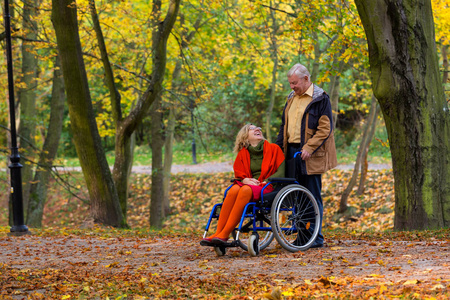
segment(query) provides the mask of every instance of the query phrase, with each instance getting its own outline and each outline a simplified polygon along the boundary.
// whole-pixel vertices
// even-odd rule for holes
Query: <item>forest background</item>
[[[152,1],[76,1],[77,15],[63,14],[74,2],[65,0],[11,1],[17,122],[23,176],[25,224],[33,228],[34,237],[14,240],[4,237],[9,230],[9,179],[6,171],[1,178],[0,228],[3,253],[0,269],[1,295],[25,294],[38,299],[46,298],[42,291],[61,298],[114,296],[124,298],[127,292],[158,297],[190,297],[195,293],[207,298],[216,290],[218,279],[222,284],[217,298],[231,298],[230,291],[239,295],[260,295],[269,289],[266,284],[283,286],[283,296],[316,295],[339,297],[341,288],[347,290],[343,297],[371,298],[375,295],[448,298],[448,275],[445,271],[435,278],[417,276],[406,268],[430,273],[420,261],[424,242],[429,250],[427,258],[444,257],[448,251],[448,229],[407,233],[390,232],[394,225],[394,176],[392,170],[367,171],[367,163],[390,163],[389,141],[384,119],[373,96],[366,37],[354,1]],[[265,276],[249,285],[240,281],[230,287],[227,275],[217,271],[205,280],[195,271],[211,269],[207,260],[199,260],[206,252],[196,244],[212,205],[220,201],[223,190],[232,174],[169,174],[171,165],[231,161],[235,157],[231,152],[236,131],[245,123],[251,122],[262,127],[267,138],[273,141],[277,135],[281,114],[289,89],[285,73],[296,62],[306,65],[312,73],[312,81],[325,89],[330,96],[334,110],[339,163],[354,163],[365,179],[355,192],[355,173],[335,169],[324,176],[325,230],[331,248],[317,253],[315,262],[303,254],[287,254],[276,248],[257,261],[265,266],[272,264],[268,259],[287,260],[286,266],[294,261],[300,266],[320,265],[330,264],[326,276],[298,283],[287,275],[281,280]],[[449,99],[448,58],[450,12],[448,1],[432,0],[439,68],[448,104]],[[90,103],[95,124],[89,123],[89,132],[98,131],[99,139],[91,154],[98,158],[105,150],[108,161],[98,167],[96,158],[83,164],[87,154],[80,151],[79,133],[72,125],[78,121],[72,114],[77,103]],[[76,41],[78,31],[83,63],[71,64],[85,67],[86,82],[81,81],[79,94],[65,92],[75,80],[63,78],[60,66],[75,57],[62,48],[64,36]],[[105,164],[114,165],[124,157],[123,169],[115,166],[112,172],[117,189],[116,201],[97,208],[100,202],[92,197],[93,173],[103,172]],[[182,280],[177,271],[178,259],[164,271],[165,259],[156,250],[162,244],[162,253],[184,250],[176,256],[184,262],[193,261],[196,280]],[[83,240],[73,256],[83,257],[93,249],[97,249],[92,261],[66,261],[52,245],[71,244],[78,236]],[[0,137],[4,157],[1,167],[7,169],[9,162],[8,101],[1,101],[0,123],[4,133]],[[117,133],[145,103],[155,89],[152,106],[142,110],[129,141],[121,141]],[[355,266],[380,268],[382,274],[368,273],[360,277],[337,278],[330,274],[341,265],[346,272]],[[131,164],[154,167],[151,174],[130,174]],[[341,255],[345,250],[351,259],[362,258],[351,253],[371,252],[365,262],[349,262]],[[7,68],[1,68],[0,93],[7,95]],[[121,244],[123,248],[103,259],[106,244]],[[19,255],[26,263],[14,259],[18,248],[16,241],[27,245]],[[235,250],[236,265],[247,262],[246,256]],[[116,227],[133,227],[124,231],[95,226],[93,222]],[[415,261],[403,252],[408,239],[407,248],[419,255]],[[84,172],[70,171],[67,167],[82,165]],[[138,264],[141,257],[156,259],[151,263]],[[268,299],[282,298],[275,289]],[[375,127],[371,144],[365,137]],[[358,240],[362,248],[355,248],[349,240]],[[354,294],[353,285],[360,287],[361,294]],[[438,261],[436,266],[447,267],[447,262]],[[170,246],[159,240],[161,236],[169,240]],[[0,34],[3,49],[5,45],[5,34]],[[336,257],[329,258],[330,251],[336,251]],[[71,26],[74,16],[78,27]],[[394,263],[403,259],[401,267]],[[382,280],[387,273],[390,281]],[[0,63],[7,65],[2,55]]]
[[[235,134],[242,124],[249,122],[262,126],[269,141],[273,141],[277,134],[280,122],[280,115],[289,89],[285,74],[294,63],[301,62],[311,70],[312,81],[325,88],[330,95],[334,111],[339,161],[343,163],[354,161],[364,123],[376,125],[376,118],[380,119],[368,157],[385,162],[390,160],[388,148],[389,142],[381,115],[368,113],[375,108],[372,94],[365,34],[353,1],[317,1],[267,2],[253,1],[182,2],[172,31],[167,37],[166,70],[163,74],[161,92],[137,125],[133,134],[131,148],[136,157],[134,165],[157,165],[152,174],[163,168],[161,181],[165,185],[153,184],[152,193],[164,199],[162,213],[153,217],[155,226],[160,227],[165,216],[170,210],[168,193],[172,160],[178,163],[233,160],[231,149]],[[64,94],[57,52],[57,42],[51,19],[52,2],[47,1],[23,2],[12,2],[13,54],[16,73],[15,83],[18,101],[16,106],[21,154],[23,163],[25,213],[28,221],[36,210],[42,216],[27,222],[40,227],[45,200],[35,203],[28,200],[39,187],[32,187],[46,182],[45,177],[39,179],[37,170],[45,169],[50,175],[51,166],[71,166],[79,165],[68,110],[64,105]],[[130,114],[145,92],[146,83],[151,82],[156,63],[152,57],[157,24],[163,20],[161,12],[170,7],[168,3],[159,3],[159,13],[146,2],[102,1],[78,1],[77,6],[80,39],[95,119],[102,146],[108,154],[110,166],[117,157],[116,114],[113,97],[119,99],[119,112],[124,115]],[[444,85],[448,100],[448,46],[449,42],[448,5],[445,1],[432,1],[438,52]],[[4,129],[8,128],[8,102],[2,102],[0,120]],[[79,192],[59,175],[52,174],[75,194]],[[105,48],[113,72],[105,71]],[[0,88],[6,95],[6,72],[2,72],[3,79]],[[55,140],[48,138],[53,132],[51,124],[58,128]],[[8,145],[7,134],[1,136],[1,145]],[[53,111],[58,111],[59,121],[52,121]],[[126,219],[127,208],[121,201],[121,206]],[[51,140],[53,145],[45,147],[45,142]],[[8,160],[5,156],[3,168],[7,166]],[[8,155],[8,146],[1,150]],[[128,196],[127,186],[122,193]],[[111,75],[115,86],[111,89]]]
[[[151,191],[164,197],[162,215],[153,217],[155,226],[160,227],[165,216],[170,210],[168,195],[172,161],[178,164],[233,160],[232,145],[237,130],[247,121],[262,126],[268,140],[273,141],[279,131],[280,116],[289,88],[285,74],[294,63],[301,62],[309,68],[314,82],[328,91],[332,102],[335,119],[339,163],[354,162],[364,126],[369,123],[377,126],[375,138],[365,159],[374,162],[390,162],[389,143],[382,116],[377,113],[369,115],[370,110],[375,108],[372,95],[366,39],[355,4],[350,1],[208,1],[181,2],[176,22],[167,40],[167,62],[160,94],[135,129],[133,136],[134,165],[156,165],[153,171],[164,168],[162,179],[164,189]],[[49,177],[37,178],[38,170],[45,169],[50,177],[50,166],[79,166],[68,110],[64,104],[64,94],[57,52],[57,42],[51,19],[52,2],[48,1],[14,2],[12,6],[13,51],[17,99],[16,109],[20,151],[23,167],[25,213],[28,221],[28,211],[39,211],[37,221],[29,221],[32,225],[40,226],[45,200],[35,203],[28,201],[35,185],[46,182]],[[109,165],[114,164],[117,145],[115,111],[113,97],[119,97],[121,114],[128,115],[145,92],[146,83],[150,82],[155,63],[152,59],[156,24],[164,19],[161,12],[169,7],[169,3],[159,3],[160,14],[145,1],[78,1],[77,5],[80,39],[92,103],[101,143],[107,154]],[[449,100],[448,73],[449,17],[448,2],[432,0],[437,47],[446,96]],[[117,94],[113,95],[105,65],[103,47],[107,51]],[[85,186],[83,180],[73,185],[56,172],[54,176],[74,194],[82,192],[75,187]],[[8,133],[8,104],[5,100],[2,104],[0,119],[4,132]],[[7,133],[0,137],[5,157],[2,163],[5,169],[8,164]],[[6,70],[0,74],[3,78],[0,90],[7,94]],[[56,141],[48,137],[53,131],[51,122],[56,128]],[[45,147],[45,141],[53,141],[53,145]],[[126,218],[126,207],[121,203]],[[157,183],[152,189],[162,186]],[[103,38],[99,39],[99,30]]]

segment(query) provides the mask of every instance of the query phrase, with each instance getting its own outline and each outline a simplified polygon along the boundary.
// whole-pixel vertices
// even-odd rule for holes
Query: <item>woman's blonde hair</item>
[[[236,137],[234,149],[233,151],[236,153],[237,153],[244,148],[248,148],[248,147],[250,144],[248,139],[249,131],[251,126],[256,126],[253,124],[249,123],[247,124],[246,124],[241,128]],[[263,140],[265,140],[264,137]]]

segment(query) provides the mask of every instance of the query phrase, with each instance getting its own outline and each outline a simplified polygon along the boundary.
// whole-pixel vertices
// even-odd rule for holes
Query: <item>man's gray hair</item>
[[[310,78],[310,74],[306,67],[299,63],[297,63],[288,71],[287,76],[288,78],[295,74],[296,75],[300,78],[305,76],[309,76],[307,77]]]

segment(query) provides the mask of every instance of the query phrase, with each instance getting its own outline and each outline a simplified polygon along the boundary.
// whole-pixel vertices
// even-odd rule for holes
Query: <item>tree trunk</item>
[[[164,143],[162,137],[162,124],[161,103],[161,88],[162,78],[161,78],[157,89],[153,94],[152,114],[151,112],[152,123],[151,127],[152,137],[151,145],[152,151],[152,184],[151,193],[150,216],[150,227],[161,228],[163,221],[163,202],[164,204],[163,181],[164,176],[163,167],[162,148]],[[152,48],[156,51],[159,49],[164,51],[164,56],[158,57],[154,54],[153,60],[154,66],[159,64],[165,71],[166,57],[166,42],[161,44],[161,28],[158,26],[161,13],[161,0],[155,0],[153,3],[154,26],[152,42]],[[160,75],[161,76],[165,75],[163,71]]]
[[[443,83],[446,84],[448,80],[449,76],[449,69],[448,50],[448,45],[442,45],[441,49],[442,53],[443,61]]]
[[[113,171],[113,178],[117,191],[122,212],[125,222],[127,218],[127,203],[129,188],[129,180],[131,173],[133,160],[134,142],[133,135],[122,136],[117,129],[120,125],[122,121],[122,112],[120,104],[121,100],[121,96],[116,85],[114,75],[107,51],[94,0],[89,0],[89,4],[91,15],[99,49],[101,54],[101,58],[105,72],[105,79],[110,95],[112,116],[116,127],[115,160]]]
[[[171,169],[173,158],[173,146],[174,134],[176,123],[175,110],[176,112],[175,104],[169,102],[169,115],[165,133],[164,150],[163,180],[163,210],[162,215],[165,217],[170,214],[170,193]],[[180,14],[179,20],[180,18],[181,38],[180,36],[181,43],[180,52],[187,48],[202,24],[203,12],[199,12],[199,13],[191,31],[189,33],[186,26],[184,26],[184,15]],[[182,83],[181,84],[180,78],[182,63],[182,59],[178,59],[172,74],[172,88],[175,93],[180,92]]]
[[[317,32],[315,31],[312,32],[313,37],[316,42],[314,44],[314,57],[312,69],[310,71],[311,79],[310,77],[311,82],[315,83],[318,76],[320,64],[319,59],[323,52],[320,48],[320,44]]]
[[[35,54],[35,46],[27,40],[36,40],[37,34],[36,9],[39,5],[37,0],[32,0],[23,2],[23,31],[24,39],[22,43],[22,80],[23,88],[18,89],[18,96],[20,103],[20,125],[18,131],[18,135],[20,138],[20,145],[22,156],[27,158],[28,160],[33,161],[36,154],[35,146],[36,116],[36,93],[38,64],[38,60]],[[30,192],[30,188],[33,177],[33,172],[34,166],[29,162],[24,161],[22,171],[22,194],[24,207],[28,206]]]
[[[176,123],[175,112],[176,108],[174,103],[169,103],[169,114],[168,121],[166,129],[164,145],[164,150],[163,181],[163,218],[169,215],[171,211],[170,206],[170,195],[169,197],[171,186],[170,182],[171,180],[171,168],[173,160],[173,146],[174,134]],[[180,77],[182,64],[182,60],[178,60],[175,66],[174,70],[172,74],[172,88],[174,92],[179,92],[181,86]],[[186,32],[183,32],[186,37],[187,38],[181,39],[186,43],[182,43],[181,51],[183,50],[183,46],[187,47],[188,43],[193,36],[194,35],[186,35]],[[180,19],[181,27],[184,28],[184,18],[181,14]]]
[[[51,169],[53,161],[56,156],[62,129],[64,113],[64,105],[65,101],[64,84],[59,60],[57,56],[56,60],[54,72],[51,103],[50,119],[47,134],[39,160],[38,165],[30,191],[30,198],[28,206],[27,224],[32,227],[41,227],[44,207],[47,196],[48,183],[51,173]]]
[[[152,138],[151,142],[152,154],[152,178],[151,195],[150,218],[150,226],[161,229],[163,221],[163,205],[164,201],[163,184],[164,173],[163,166],[163,156],[162,151],[164,143],[162,136],[162,124],[161,103],[161,99],[159,96],[152,105],[151,124],[151,128]]]
[[[344,213],[348,207],[347,203],[348,197],[356,184],[359,171],[365,149],[366,149],[369,138],[369,134],[371,126],[373,121],[373,117],[376,113],[376,101],[375,97],[372,97],[372,103],[370,113],[366,121],[364,130],[358,150],[357,158],[356,159],[354,168],[351,179],[347,187],[344,191],[341,197],[338,213]]]
[[[95,222],[116,227],[122,227],[126,226],[120,206],[117,191],[106,158],[104,150],[101,146],[101,140],[94,115],[82,53],[78,30],[77,17],[77,9],[72,0],[52,0],[52,20],[55,30],[65,84],[71,124],[74,142],[83,172],[86,184],[89,192],[91,204],[91,216]]]
[[[127,210],[127,202],[129,190],[129,181],[131,173],[134,156],[134,134],[125,135],[120,131],[116,131],[115,156],[115,160],[113,170],[113,178],[116,185],[119,201],[122,213],[126,222]]]
[[[345,66],[348,65],[341,58],[345,51],[345,47],[342,47],[338,53],[334,56],[333,61],[333,67],[337,66],[337,73],[330,79],[330,83],[328,91],[330,96],[330,100],[332,109],[333,124],[333,128],[336,128],[337,120],[339,112],[339,105],[340,83],[340,79]],[[345,5],[345,1],[336,6],[336,11],[337,23],[341,30],[343,34],[344,26],[340,17],[338,17],[342,14],[343,6]],[[334,41],[339,38],[336,36],[327,41],[330,46]]]
[[[13,198],[12,193],[8,193],[8,224],[10,227],[14,226],[13,205]],[[14,9],[15,5],[16,5],[14,0],[9,1],[10,7],[11,25],[13,29],[15,27],[13,23],[15,19],[15,15],[16,9]],[[8,129],[7,134],[7,149],[11,149],[12,145],[11,138],[11,133]],[[7,182],[11,182],[11,173],[9,168],[6,169],[7,178]],[[13,111],[16,113],[15,116],[16,121],[18,120],[17,113],[18,111],[16,103]],[[11,163],[10,157],[8,154],[6,164],[8,167]],[[12,109],[10,106],[10,102],[6,101],[9,114]],[[10,118],[8,114],[8,128],[11,128]],[[4,38],[6,38],[6,34],[3,34]],[[17,121],[16,123],[16,129],[17,127]],[[4,12],[5,7],[3,7]]]
[[[167,39],[175,23],[179,8],[180,0],[171,0],[168,9],[165,19],[161,22],[159,17],[161,13],[161,1],[154,1],[152,16],[156,18],[152,39],[152,69],[151,80],[144,94],[140,97],[135,106],[127,117],[122,120],[118,125],[116,129],[116,158],[114,168],[115,180],[118,180],[116,176],[123,176],[126,169],[124,166],[128,166],[127,157],[127,151],[131,151],[130,144],[130,138],[137,127],[148,113],[150,107],[162,90],[162,84],[166,68]]]
[[[165,148],[164,159],[164,163],[163,172],[164,176],[163,181],[163,216],[165,217],[171,213],[170,205],[170,195],[169,197],[171,186],[170,187],[171,175],[171,169],[173,158],[173,144],[175,127],[176,123],[175,114],[175,109],[174,105],[171,105],[169,115],[167,127],[165,137],[164,150]]]
[[[380,104],[386,124],[392,156],[393,170],[395,181],[395,212],[394,227],[399,230],[450,227],[450,115],[448,105],[445,99],[439,68],[435,39],[431,0],[355,0],[367,36],[373,91]]]
[[[367,178],[368,166],[368,152],[375,133],[376,127],[379,111],[379,105],[378,107],[375,97],[372,98],[371,111],[375,112],[374,114],[370,114],[370,126],[369,124],[370,130],[367,139],[365,147],[363,151],[362,163],[361,165],[360,176],[359,187],[358,185],[357,195],[362,195],[365,190],[365,183]]]
[[[335,57],[334,61],[334,65],[338,64],[338,71],[336,75],[332,76],[331,80],[330,78],[330,83],[328,91],[330,96],[330,100],[332,108],[333,124],[333,128],[337,128],[336,127],[338,112],[339,97],[340,89],[340,77],[344,68],[345,63],[341,60],[340,62],[337,57]],[[339,56],[340,57],[342,53],[342,51]]]
[[[112,113],[113,118],[116,123],[122,119],[122,115],[120,107],[121,96],[116,86],[114,78],[114,74],[110,63],[107,50],[99,20],[95,4],[95,0],[89,0],[89,6],[91,15],[93,22],[94,32],[95,30],[98,46],[101,54],[101,58],[102,62],[105,72],[105,79],[108,89],[110,93]]]
[[[194,114],[195,104],[195,100],[191,98],[190,101],[190,108],[191,122],[191,126],[192,144],[192,162],[193,164],[197,164],[196,146],[195,133],[195,119]]]
[[[274,11],[272,9],[270,12],[272,22],[271,43],[272,41],[271,49],[270,54],[271,52],[271,57],[274,63],[272,71],[272,77],[271,88],[270,99],[266,114],[266,137],[269,142],[273,141],[272,140],[271,129],[271,122],[276,93],[277,78],[278,60],[278,50],[277,37],[279,29],[275,15]],[[270,5],[272,6],[272,2]]]
[[[269,105],[267,109],[266,116],[266,137],[269,142],[273,141],[272,140],[271,129],[271,122],[273,109],[275,100],[276,92],[277,77],[278,59],[277,51],[274,48],[273,61],[274,65],[272,71],[272,76],[271,89]]]

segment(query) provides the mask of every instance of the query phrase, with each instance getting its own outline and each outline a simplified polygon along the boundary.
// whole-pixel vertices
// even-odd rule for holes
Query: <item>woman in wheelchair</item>
[[[233,167],[236,178],[233,185],[228,191],[223,203],[218,220],[216,232],[212,235],[201,240],[200,245],[205,246],[224,245],[228,240],[231,233],[239,222],[244,209],[249,202],[258,200],[261,196],[261,192],[266,180],[270,177],[284,177],[285,169],[284,154],[278,145],[267,142],[262,134],[261,128],[251,124],[246,124],[239,131],[236,138],[234,150],[237,154]],[[269,186],[264,190],[264,194],[270,192],[274,189]]]

